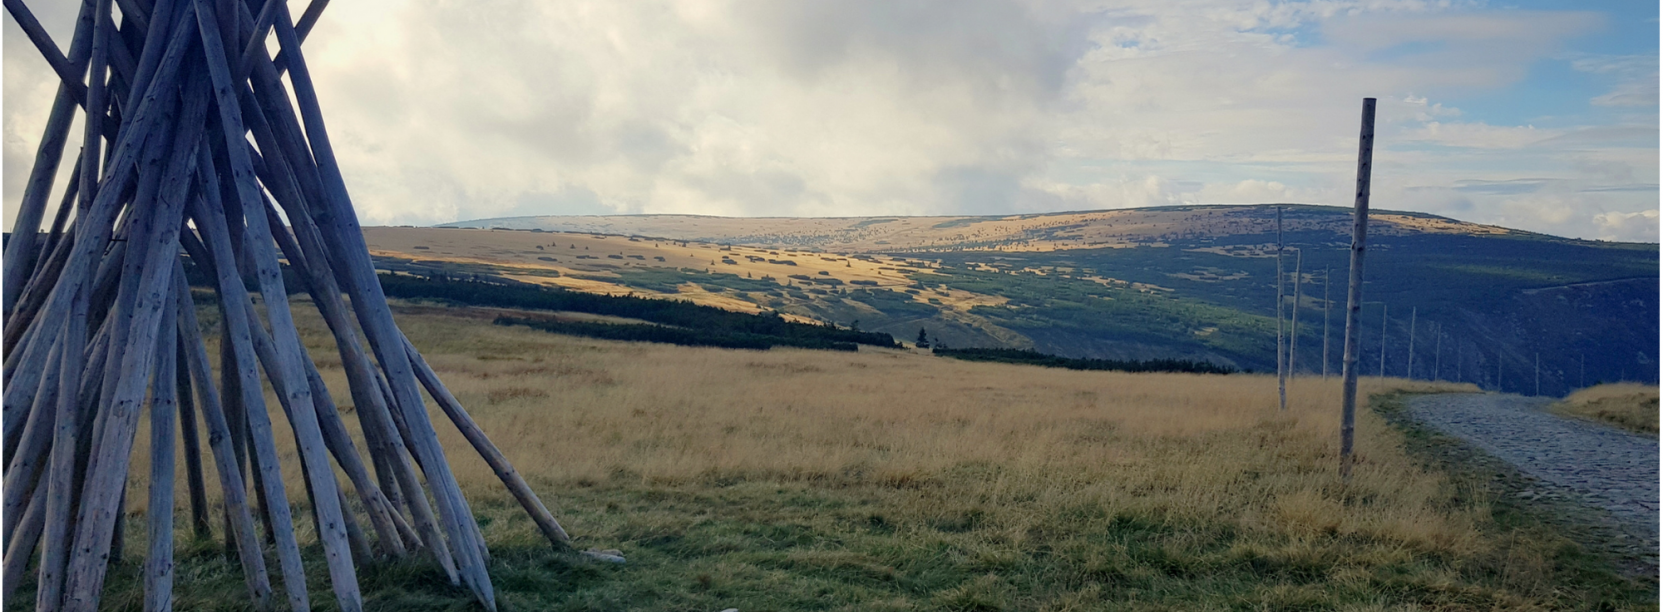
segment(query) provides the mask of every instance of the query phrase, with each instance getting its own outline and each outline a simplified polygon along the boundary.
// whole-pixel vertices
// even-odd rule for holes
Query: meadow
[[[1608,383],[1580,390],[1555,403],[1550,409],[1560,414],[1599,421],[1638,433],[1654,436],[1659,434],[1659,386],[1634,383]]]
[[[1440,471],[1406,449],[1403,436],[1372,410],[1358,412],[1358,463],[1353,481],[1343,484],[1336,473],[1339,380],[1295,379],[1288,412],[1278,413],[1274,377],[1093,372],[953,360],[907,351],[862,347],[859,352],[695,348],[577,338],[489,324],[490,315],[399,304],[399,323],[574,538],[574,548],[619,549],[628,563],[610,565],[552,549],[437,409],[433,418],[492,552],[491,571],[503,610],[1337,610],[1656,609],[1656,582],[1633,582],[1547,528],[1496,521],[1496,495],[1486,479]],[[472,610],[478,606],[428,562],[371,561],[360,566],[367,606],[375,610]],[[181,529],[176,607],[191,610],[247,609],[237,570],[216,546],[194,541]],[[127,557],[111,579],[108,609],[142,610],[138,572],[144,495],[128,497]],[[303,302],[296,309],[307,342],[354,430],[342,373],[323,325]],[[1472,387],[1365,378],[1363,396],[1387,403],[1402,392],[1471,391]],[[318,547],[302,508],[296,514],[320,610],[332,606]],[[303,486],[288,432],[278,423],[291,491]],[[141,430],[129,491],[143,491],[146,433]],[[10,605],[32,602],[27,583]],[[218,317],[203,307],[202,324],[210,329]]]

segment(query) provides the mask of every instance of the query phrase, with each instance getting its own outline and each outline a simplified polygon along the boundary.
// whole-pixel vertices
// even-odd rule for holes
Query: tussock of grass
[[[1659,390],[1658,386],[1635,383],[1613,383],[1598,385],[1575,392],[1552,406],[1552,410],[1561,414],[1601,421],[1642,434],[1659,435]]]
[[[1295,380],[1287,413],[1277,413],[1274,377],[1080,372],[950,360],[899,352],[742,351],[619,343],[526,332],[458,317],[404,314],[399,322],[582,547],[619,548],[630,559],[625,565],[593,564],[550,549],[482,462],[435,410],[441,437],[493,552],[491,572],[504,610],[832,610],[1339,609],[1344,610],[1645,609],[1649,595],[1618,578],[1590,580],[1565,568],[1575,546],[1547,535],[1517,536],[1497,530],[1487,497],[1424,467],[1404,452],[1401,436],[1372,411],[1359,410],[1356,478],[1347,486],[1336,477],[1339,381]],[[469,597],[426,563],[371,563],[361,572],[370,610],[472,610]],[[224,557],[206,552],[182,558],[180,590],[198,610],[245,608],[238,571]],[[111,585],[134,607],[144,495],[129,495],[129,558]],[[1366,379],[1364,392],[1458,390],[1460,386]],[[315,543],[308,553],[316,607],[333,606]],[[289,434],[280,429],[289,488],[302,488]],[[295,513],[302,542],[316,542],[303,512]],[[346,398],[341,372],[325,370],[329,385]],[[129,490],[145,491],[141,455]],[[308,334],[326,334],[315,318],[304,318]]]

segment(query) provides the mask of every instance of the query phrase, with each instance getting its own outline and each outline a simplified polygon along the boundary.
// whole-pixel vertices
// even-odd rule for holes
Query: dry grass
[[[1561,414],[1605,422],[1639,433],[1656,436],[1659,432],[1659,386],[1634,383],[1613,383],[1594,386],[1575,392],[1554,405],[1551,409]]]
[[[1565,544],[1495,536],[1488,501],[1406,455],[1400,434],[1367,409],[1358,412],[1358,466],[1349,486],[1337,478],[1338,381],[1298,380],[1290,388],[1290,410],[1277,413],[1274,377],[1084,372],[950,360],[902,352],[741,351],[599,341],[492,326],[477,320],[422,311],[400,315],[400,323],[474,416],[584,547],[621,548],[632,561],[616,573],[552,555],[485,465],[434,409],[444,446],[498,557],[493,569],[509,609],[821,608],[834,609],[1044,609],[1141,608],[1550,609],[1609,597],[1570,586],[1556,559]],[[448,609],[467,597],[451,590],[410,595],[409,585],[384,576],[366,586],[372,601],[390,608]],[[1365,379],[1364,392],[1471,390],[1460,386]],[[278,423],[289,491],[303,491],[291,437]],[[332,349],[321,321],[302,314],[308,345],[322,358]],[[348,402],[338,360],[322,372],[342,403]],[[143,431],[130,490],[143,491]],[[130,495],[129,513],[141,514],[144,495]],[[296,513],[304,542],[312,527]]]

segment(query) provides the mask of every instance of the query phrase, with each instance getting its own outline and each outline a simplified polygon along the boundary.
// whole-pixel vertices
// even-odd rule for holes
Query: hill
[[[1075,358],[1201,360],[1260,372],[1274,367],[1275,308],[1274,205],[1193,206],[994,217],[732,218],[686,216],[530,217],[453,223],[506,229],[366,228],[368,242],[388,270],[479,275],[586,291],[682,299],[744,312],[774,311],[791,320],[831,322],[912,340],[920,328],[952,347],[1018,348]],[[1369,373],[1384,373],[1409,375],[1412,316],[1414,378],[1457,380],[1524,393],[1536,392],[1538,355],[1542,394],[1558,394],[1601,381],[1656,380],[1658,349],[1658,245],[1572,240],[1416,213],[1379,211],[1372,217],[1360,366]],[[1335,302],[1341,306],[1350,227],[1349,208],[1284,205],[1290,279],[1296,253],[1303,251],[1298,368],[1317,375],[1323,371],[1324,310]],[[1327,369],[1339,371],[1341,308],[1332,309]],[[1325,270],[1338,274],[1325,299]]]

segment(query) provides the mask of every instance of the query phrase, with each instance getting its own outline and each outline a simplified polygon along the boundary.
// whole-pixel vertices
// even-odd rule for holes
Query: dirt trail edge
[[[1419,421],[1446,434],[1463,439],[1543,483],[1572,492],[1585,503],[1609,512],[1618,523],[1617,528],[1629,537],[1643,539],[1651,550],[1657,550],[1659,534],[1659,441],[1598,424],[1557,416],[1544,410],[1553,399],[1494,394],[1446,394],[1414,397],[1407,402],[1410,414]]]

